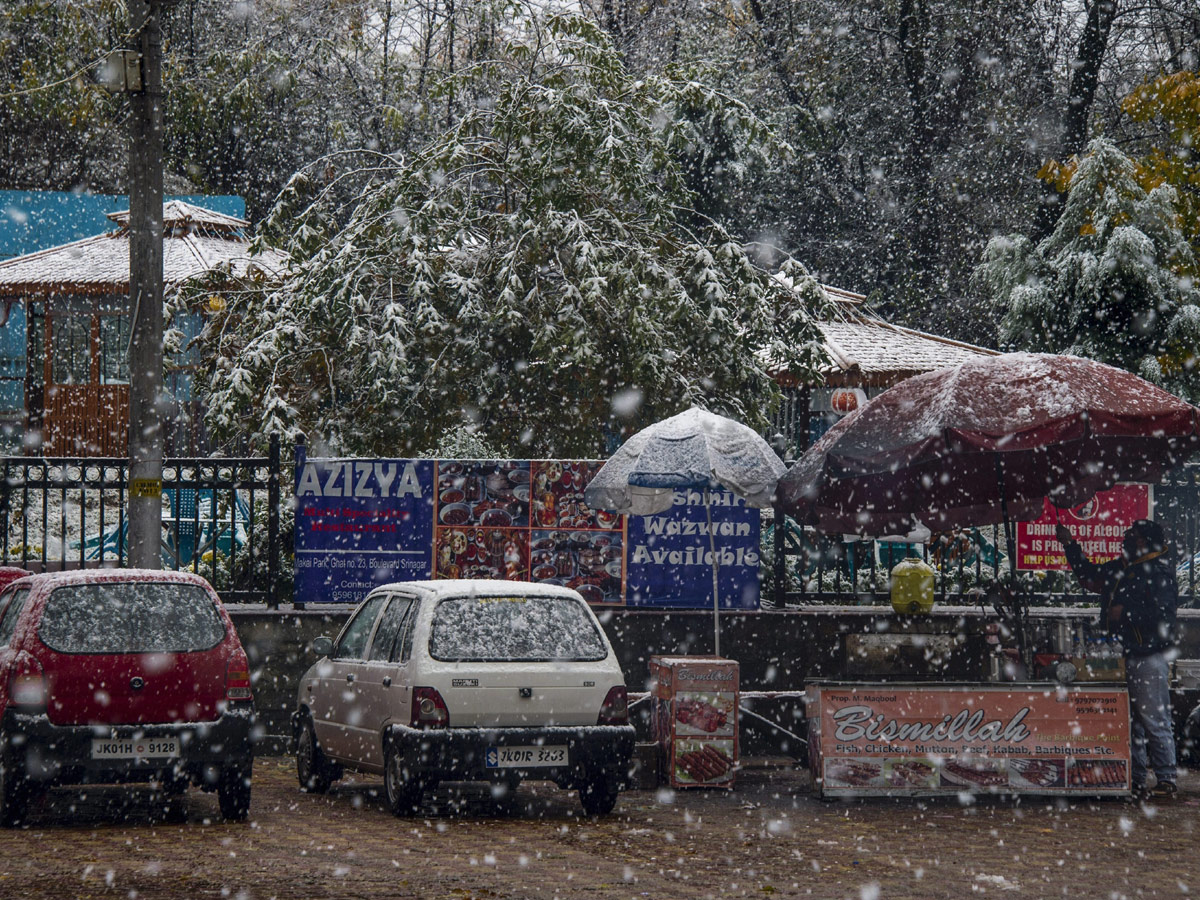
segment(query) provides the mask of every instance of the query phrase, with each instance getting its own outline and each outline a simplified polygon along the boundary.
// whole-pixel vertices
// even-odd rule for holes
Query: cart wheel
[[[1192,769],[1200,769],[1200,703],[1190,713],[1182,729],[1180,748],[1180,762]]]

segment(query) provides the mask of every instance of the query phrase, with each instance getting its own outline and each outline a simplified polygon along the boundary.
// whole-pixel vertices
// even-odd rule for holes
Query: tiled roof
[[[163,213],[164,228],[177,227],[183,225],[192,225],[213,226],[223,229],[244,229],[249,225],[249,221],[177,200],[164,202]],[[130,210],[108,213],[108,218],[123,226],[128,226]]]
[[[12,297],[33,293],[126,293],[129,285],[129,254],[128,211],[111,215],[124,226],[117,231],[84,239],[0,262],[0,296]],[[177,201],[164,204],[164,282],[168,287],[227,264],[239,276],[254,266],[270,274],[281,274],[285,266],[286,255],[272,249],[252,257],[248,253],[249,241],[242,231],[248,222]]]
[[[829,319],[817,323],[829,361],[820,368],[826,386],[870,386],[887,387],[913,375],[959,364],[974,358],[997,355],[997,351],[889,323],[868,308],[862,295],[827,286],[822,287],[833,302],[834,312]]]

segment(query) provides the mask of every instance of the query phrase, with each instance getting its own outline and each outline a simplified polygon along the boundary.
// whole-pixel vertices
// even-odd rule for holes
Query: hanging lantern
[[[857,388],[839,388],[832,391],[830,402],[832,411],[840,415],[846,415],[866,404],[867,398],[865,391]]]

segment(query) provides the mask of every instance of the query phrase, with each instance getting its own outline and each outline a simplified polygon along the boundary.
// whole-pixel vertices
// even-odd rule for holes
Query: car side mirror
[[[321,636],[314,639],[311,644],[313,652],[320,657],[327,657],[332,653],[333,647],[333,643],[332,639],[326,636]]]

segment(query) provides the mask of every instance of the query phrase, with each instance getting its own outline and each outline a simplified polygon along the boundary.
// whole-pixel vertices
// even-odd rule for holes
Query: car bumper
[[[214,722],[125,726],[61,726],[51,723],[46,715],[8,711],[3,718],[3,760],[30,781],[54,784],[109,783],[188,779],[201,784],[211,783],[222,768],[251,765],[253,758],[251,735],[255,712],[250,706],[229,708]],[[164,738],[178,738],[180,754],[176,757],[128,758],[93,758],[93,740],[145,742]]]
[[[407,776],[426,781],[501,780],[515,778],[554,781],[562,787],[579,787],[599,779],[606,779],[622,787],[627,786],[635,742],[635,729],[631,726],[598,726],[543,728],[508,728],[494,729],[458,728],[422,730],[393,725],[389,736],[400,750]],[[542,766],[501,765],[492,751],[502,748],[534,748],[567,746],[567,761],[564,765]]]

